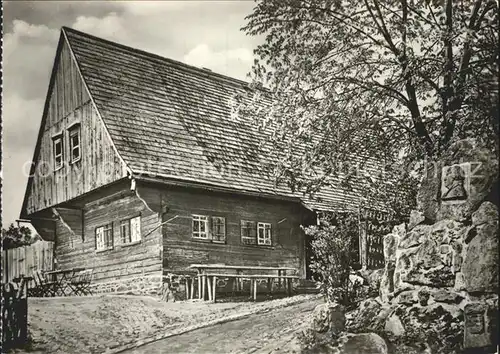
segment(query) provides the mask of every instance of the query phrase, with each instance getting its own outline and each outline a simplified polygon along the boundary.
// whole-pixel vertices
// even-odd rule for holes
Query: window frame
[[[217,243],[226,243],[227,228],[226,223],[226,218],[221,216],[211,216],[210,221],[211,221],[210,230],[210,234],[212,242]],[[216,234],[218,235],[222,235],[222,239],[216,238],[215,230],[215,226],[216,226],[215,220],[221,221],[222,220],[223,233],[221,234]],[[221,224],[216,224],[219,225]]]
[[[96,227],[95,230],[95,248],[96,252],[100,252],[113,249],[114,247],[114,235],[113,222],[109,222],[111,223],[104,224]],[[98,245],[98,230],[102,228],[103,236],[103,241],[104,247],[99,248]]]
[[[53,136],[52,137],[52,149],[53,163],[54,171],[57,171],[63,168],[64,164],[64,142],[63,135],[64,134],[60,133]],[[61,153],[57,154],[56,148],[59,143],[60,145],[60,152]],[[57,162],[59,157],[59,166]]]
[[[76,123],[68,127],[69,147],[69,151],[70,163],[75,163],[81,160],[81,153],[82,155],[81,146],[81,132],[80,123]],[[78,143],[77,145],[73,145],[73,136],[77,136]],[[73,151],[77,149],[78,151],[78,156],[75,158],[73,154]]]
[[[257,241],[257,245],[262,246],[272,246],[272,224],[270,223],[262,222],[258,222],[257,225],[257,237],[256,235]],[[262,239],[260,236],[260,231],[263,230],[264,236]],[[268,243],[265,241],[270,241]],[[268,235],[267,233],[266,231],[268,231]]]
[[[209,226],[208,224],[209,216],[206,215],[192,214],[191,218],[192,220],[192,237],[193,239],[202,240],[210,240],[209,235]],[[198,230],[199,231],[195,231],[195,222],[198,222],[200,226]],[[201,222],[204,222],[205,227],[205,231],[200,231],[201,229]],[[205,237],[200,236],[204,233]]]

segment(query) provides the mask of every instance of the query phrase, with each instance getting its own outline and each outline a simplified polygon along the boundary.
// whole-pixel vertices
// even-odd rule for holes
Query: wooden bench
[[[292,279],[298,279],[301,277],[294,275],[281,275],[259,274],[235,274],[213,273],[206,273],[198,275],[198,277],[202,277],[206,280],[202,282],[207,283],[208,289],[208,300],[215,302],[216,300],[216,290],[217,278],[224,278],[247,279],[251,279],[250,293],[251,297],[255,302],[257,295],[257,279],[265,279],[269,280],[267,285],[268,289],[272,294],[272,284],[271,279],[286,279],[287,296],[290,296],[292,292]],[[204,291],[202,291],[203,297],[204,299]]]

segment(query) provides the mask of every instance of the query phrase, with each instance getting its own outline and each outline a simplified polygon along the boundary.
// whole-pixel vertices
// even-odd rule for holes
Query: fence
[[[7,283],[22,276],[31,276],[35,270],[40,270],[48,271],[53,269],[53,253],[54,243],[46,241],[39,241],[31,245],[2,251],[2,283]]]
[[[11,348],[19,348],[25,345],[27,341],[28,308],[27,293],[27,284],[25,279],[22,279],[19,285],[13,282],[2,285],[2,353]]]
[[[360,212],[360,259],[363,266],[369,269],[376,269],[384,267],[383,242],[383,237],[390,232],[393,225],[392,219],[389,213],[366,208]]]

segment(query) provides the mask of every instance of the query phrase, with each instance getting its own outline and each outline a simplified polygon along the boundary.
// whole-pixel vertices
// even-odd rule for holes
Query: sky
[[[27,175],[33,154],[61,26],[67,26],[103,38],[197,66],[244,80],[253,62],[253,50],[262,39],[247,36],[240,29],[245,23],[244,17],[252,12],[255,3],[249,0],[233,1],[220,1],[3,1],[4,10],[2,120],[3,127],[2,166],[3,187],[2,194],[2,227],[6,227],[19,217],[27,181]]]

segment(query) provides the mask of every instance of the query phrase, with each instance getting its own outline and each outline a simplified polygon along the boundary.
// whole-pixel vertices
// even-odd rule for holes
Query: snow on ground
[[[102,353],[108,348],[116,347],[153,335],[241,313],[264,311],[315,298],[315,295],[302,295],[260,302],[234,302],[212,303],[199,301],[171,302],[163,302],[156,298],[144,296],[121,296],[101,295],[103,296],[79,297],[41,298],[29,298],[29,330],[32,337],[32,347],[30,351],[50,353]]]

